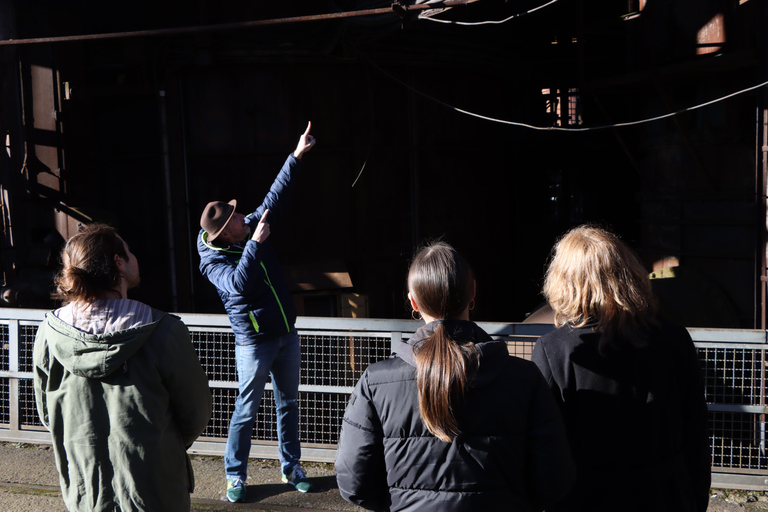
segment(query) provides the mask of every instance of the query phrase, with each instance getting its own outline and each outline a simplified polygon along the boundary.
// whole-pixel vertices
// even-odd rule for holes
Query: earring
[[[473,310],[475,307],[475,303],[474,299],[470,301],[469,306],[469,310]]]
[[[420,311],[414,309],[413,311],[412,309],[412,318],[415,320],[421,320],[422,318]],[[416,316],[417,314],[418,316],[418,317]]]

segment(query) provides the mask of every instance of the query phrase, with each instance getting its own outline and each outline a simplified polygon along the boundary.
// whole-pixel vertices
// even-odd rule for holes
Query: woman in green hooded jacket
[[[63,499],[69,511],[188,511],[195,480],[186,451],[206,427],[211,415],[212,401],[207,377],[200,364],[186,328],[179,318],[126,298],[127,290],[139,283],[138,263],[126,244],[111,227],[96,224],[89,226],[68,241],[62,253],[63,267],[56,278],[57,291],[66,305],[47,314],[37,333],[34,349],[34,385],[37,409],[42,422],[51,432]]]

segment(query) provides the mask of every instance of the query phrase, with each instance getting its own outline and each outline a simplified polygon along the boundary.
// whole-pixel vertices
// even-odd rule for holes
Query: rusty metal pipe
[[[184,27],[107,33],[20,39],[12,39],[0,40],[0,46],[13,46],[37,44],[100,40],[126,38],[179,35],[233,30],[266,26],[300,23],[395,13],[402,17],[409,12],[414,12],[440,8],[457,7],[477,2],[482,0],[446,0],[439,2],[427,4],[405,5],[396,2],[385,8],[372,9],[334,13],[251,21],[227,23],[203,26]]]

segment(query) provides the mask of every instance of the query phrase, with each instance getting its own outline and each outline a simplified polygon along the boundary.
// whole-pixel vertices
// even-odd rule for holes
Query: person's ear
[[[473,289],[472,296],[471,300],[474,300],[476,295],[477,287],[477,283],[475,279],[473,279]]]
[[[125,262],[118,254],[114,254],[115,264],[119,272],[122,273]]]
[[[419,311],[419,309],[418,305],[413,297],[409,291],[408,293],[408,298],[414,311]]]

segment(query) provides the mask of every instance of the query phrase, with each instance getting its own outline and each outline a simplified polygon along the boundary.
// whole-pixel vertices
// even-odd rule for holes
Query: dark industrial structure
[[[237,198],[244,209],[254,209],[310,119],[317,139],[287,213],[271,235],[294,287],[300,315],[407,317],[403,284],[409,257],[423,240],[442,236],[473,261],[480,291],[474,317],[487,321],[522,321],[541,301],[539,288],[548,253],[557,236],[573,225],[593,221],[610,227],[637,249],[650,268],[661,257],[676,257],[680,266],[659,272],[655,281],[665,311],[689,326],[766,328],[766,151],[768,139],[768,73],[767,2],[758,0],[473,0],[420,3],[369,0],[134,2],[0,0],[0,127],[7,149],[0,153],[1,268],[2,306],[51,307],[51,281],[61,244],[83,221],[100,220],[116,225],[140,261],[143,282],[134,297],[169,311],[223,313],[214,289],[199,275],[195,241],[201,209],[209,200]]]

